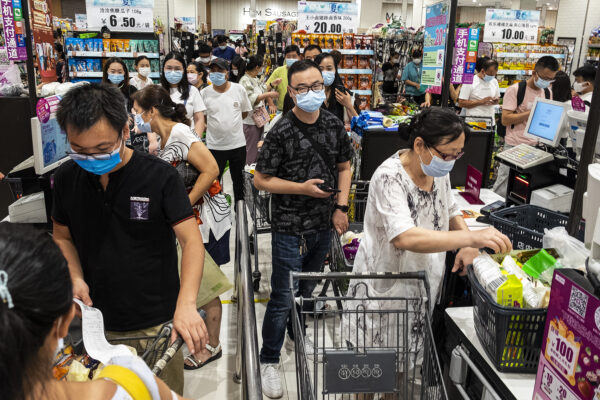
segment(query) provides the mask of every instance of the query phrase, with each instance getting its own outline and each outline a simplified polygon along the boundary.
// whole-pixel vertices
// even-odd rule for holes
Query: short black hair
[[[482,63],[482,67],[481,67],[484,71],[492,67],[498,68],[499,65],[497,61],[493,59],[489,59],[489,58]]]
[[[289,45],[288,47],[287,45],[284,51],[284,55],[288,55],[287,54],[292,52],[296,52],[299,57],[301,54],[299,47],[296,45]]]
[[[535,69],[536,71],[540,69],[547,68],[554,72],[558,71],[559,67],[558,61],[552,56],[546,56],[539,58],[539,59],[535,65]]]
[[[412,58],[415,58],[422,57],[423,53],[422,50],[418,49],[416,49],[412,51]]]
[[[212,53],[213,49],[210,45],[203,43],[203,44],[199,46],[198,53],[199,54],[208,54],[210,55]]]
[[[573,74],[576,77],[582,77],[584,81],[590,82],[594,83],[596,75],[597,71],[595,67],[590,64],[586,64],[574,71]]]
[[[149,58],[148,57],[144,55],[139,55],[135,60],[135,66],[137,67],[139,63],[143,60],[146,60],[150,62]]]
[[[72,132],[78,134],[89,129],[104,117],[114,130],[120,135],[128,122],[128,115],[126,109],[125,99],[117,87],[104,83],[94,83],[73,88],[66,93],[60,102],[56,113],[56,117],[61,129],[67,132],[67,128]]]
[[[310,60],[300,60],[294,63],[293,63],[291,67],[289,67],[288,72],[288,84],[291,85],[291,80],[292,76],[296,73],[302,72],[311,68],[315,68],[316,69],[321,73],[320,69],[316,63]]]
[[[217,44],[226,43],[228,40],[227,36],[223,35],[219,35],[217,38],[217,43],[219,43]]]
[[[572,99],[571,88],[571,82],[569,76],[563,71],[558,71],[555,76],[554,81],[552,84],[552,100],[563,102],[568,101]]]
[[[480,72],[483,67],[484,62],[490,59],[490,57],[485,55],[481,57],[478,57],[476,60],[475,70],[478,72]]]
[[[304,53],[302,54],[306,54],[307,51],[316,50],[318,50],[320,54],[321,52],[322,54],[322,50],[320,46],[315,44],[311,44],[304,49]]]

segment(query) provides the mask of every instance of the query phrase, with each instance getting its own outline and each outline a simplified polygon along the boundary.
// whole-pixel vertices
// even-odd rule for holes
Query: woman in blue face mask
[[[457,159],[463,155],[463,148],[470,135],[469,129],[454,112],[446,108],[432,107],[415,116],[408,125],[402,125],[399,133],[407,142],[408,148],[397,152],[379,166],[371,178],[364,222],[364,235],[354,262],[353,273],[397,273],[425,271],[429,279],[431,304],[435,304],[444,277],[446,251],[459,249],[453,271],[467,272],[463,268],[474,260],[481,248],[490,248],[497,252],[507,253],[512,248],[508,238],[493,228],[472,232],[467,227],[452,194],[448,175]],[[349,313],[348,318],[350,338],[355,346],[362,346],[362,341],[376,345],[390,337],[396,337],[404,329],[403,322],[369,313],[359,325]],[[348,292],[363,297],[366,289],[371,297],[385,298],[406,297],[410,298],[422,296],[422,285],[415,281],[366,280],[352,282]],[[428,318],[420,304],[409,304],[408,328],[415,326],[417,315]],[[395,309],[393,302],[373,300],[364,305],[368,309]],[[409,346],[420,346],[409,338]]]
[[[205,132],[204,112],[206,108],[197,88],[190,84],[187,78],[186,67],[186,63],[182,55],[177,52],[170,52],[165,58],[160,79],[161,85],[170,93],[172,101],[178,104],[184,104],[187,118],[191,120],[191,124],[192,128],[200,138]]]
[[[354,106],[354,97],[352,93],[346,89],[337,71],[337,67],[334,59],[332,55],[328,53],[320,53],[314,60],[319,67],[321,71],[324,81],[326,98],[322,107],[337,116],[343,122],[350,121],[353,116],[359,116]]]
[[[130,112],[133,104],[131,99],[133,94],[137,89],[133,86],[129,84],[129,72],[123,60],[117,57],[109,58],[103,67],[103,73],[102,82],[112,84],[118,87],[126,100],[127,104],[127,111]]]

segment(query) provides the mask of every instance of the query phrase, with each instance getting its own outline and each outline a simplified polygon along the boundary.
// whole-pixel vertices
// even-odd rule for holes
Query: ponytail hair
[[[416,137],[421,137],[427,146],[433,146],[441,145],[452,142],[460,137],[464,133],[466,143],[470,137],[471,131],[467,124],[457,116],[454,112],[447,108],[435,107],[428,107],[419,114],[412,117],[408,123],[400,124],[398,128],[398,132],[402,139],[408,142],[408,148],[413,149],[414,144]]]
[[[45,398],[43,384],[53,379],[52,372],[53,353],[42,350],[46,339],[56,321],[71,311],[73,294],[71,281],[66,260],[49,235],[42,231],[21,224],[0,224],[0,270],[7,279],[0,284],[5,285],[12,302],[5,302],[0,297],[0,390],[2,399],[21,400],[34,397],[32,391],[41,389],[42,393],[35,393],[35,398]]]
[[[184,105],[173,102],[168,91],[159,85],[150,85],[139,91],[135,92],[132,97],[132,100],[136,102],[145,111],[147,111],[154,107],[160,114],[164,118],[191,126],[190,121],[187,117],[187,111]]]

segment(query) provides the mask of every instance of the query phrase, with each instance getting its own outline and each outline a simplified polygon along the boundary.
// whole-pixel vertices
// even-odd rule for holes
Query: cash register
[[[558,191],[554,190],[544,194],[543,198],[547,199],[548,194],[560,192],[562,197],[574,188],[576,177],[576,169],[568,167],[569,163],[565,148],[560,149],[560,141],[568,121],[565,103],[555,101],[542,98],[536,98],[525,129],[524,137],[533,140],[539,144],[535,147],[524,144],[519,145],[497,154],[499,160],[510,167],[507,189],[506,201],[508,205],[517,204],[531,204],[532,195],[534,191],[558,184],[562,185],[565,189]],[[562,198],[559,202],[563,204]]]

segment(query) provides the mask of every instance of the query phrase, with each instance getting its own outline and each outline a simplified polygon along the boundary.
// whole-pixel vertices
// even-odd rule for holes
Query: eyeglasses
[[[460,159],[465,153],[466,152],[462,151],[454,155],[450,154],[447,154],[440,151],[433,146],[430,146],[430,148],[434,149],[440,156],[444,161],[452,161]]]
[[[311,89],[314,93],[320,91],[324,89],[324,83],[322,82],[318,82],[313,84],[313,85],[309,87],[305,86],[301,86],[296,88],[289,86],[290,87],[300,94],[307,94]]]
[[[115,150],[113,147],[113,150],[109,153],[91,153],[89,154],[79,153],[72,150],[66,151],[66,153],[71,159],[76,160],[88,160],[92,158],[96,160],[107,160],[111,158],[112,154]]]

